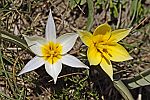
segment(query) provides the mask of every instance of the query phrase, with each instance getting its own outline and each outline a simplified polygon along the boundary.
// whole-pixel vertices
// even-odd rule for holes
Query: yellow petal
[[[111,36],[111,32],[106,32],[106,34],[102,36],[102,41],[106,42],[107,41],[109,40]]]
[[[129,54],[124,47],[117,43],[113,43],[115,44],[109,45],[107,47],[107,52],[108,52],[110,56],[110,60],[118,62],[124,61],[132,59],[132,58]]]
[[[78,30],[79,35],[82,41],[85,45],[90,46],[92,42],[91,38],[92,36],[92,34],[90,32],[81,30]]]
[[[90,65],[98,65],[100,62],[102,58],[101,53],[97,51],[97,49],[93,46],[91,47],[89,47],[87,53],[88,58]]]
[[[92,36],[91,41],[92,39],[93,43],[97,43],[102,41],[102,35],[95,35],[97,36]]]
[[[95,30],[93,34],[94,35],[105,35],[108,31],[108,33],[111,32],[111,27],[106,23],[99,25]]]
[[[131,28],[129,29],[119,29],[111,32],[111,36],[109,40],[109,41],[113,42],[117,42],[121,40],[128,35],[131,30]]]
[[[111,32],[106,32],[106,34],[104,35],[100,35],[92,36],[91,40],[95,43],[102,43],[102,44],[108,41],[111,35]]]
[[[113,70],[112,65],[110,61],[110,60],[107,59],[103,57],[101,62],[100,63],[101,68],[104,70],[104,71],[111,79],[113,82]]]

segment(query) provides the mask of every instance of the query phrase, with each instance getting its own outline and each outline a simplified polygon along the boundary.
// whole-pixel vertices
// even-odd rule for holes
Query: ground
[[[13,39],[20,41],[25,44],[22,34],[30,36],[36,35],[44,37],[45,33],[45,28],[50,8],[51,8],[55,23],[56,24],[57,36],[59,36],[65,33],[75,32],[74,28],[87,30],[91,32],[99,25],[106,22],[111,26],[113,30],[123,28],[127,28],[134,27],[130,33],[126,38],[119,42],[121,44],[128,50],[133,59],[129,61],[121,62],[117,63],[113,61],[114,75],[114,81],[122,80],[127,87],[130,91],[134,99],[141,100],[139,94],[142,93],[142,100],[149,100],[150,98],[149,94],[150,90],[149,84],[146,86],[139,86],[138,88],[132,89],[128,85],[129,80],[132,79],[141,72],[149,70],[150,66],[150,1],[148,0],[80,0],[76,0],[76,2],[73,0],[7,0],[0,0],[0,32],[2,36],[0,36],[1,41],[0,54],[1,63],[0,70],[0,100],[4,100],[8,99],[13,100],[31,100],[49,100],[54,99],[63,100],[61,99],[70,100],[101,100],[99,99],[108,100],[119,100],[123,99],[123,98],[119,91],[115,88],[114,84],[103,71],[99,66],[90,66],[88,62],[86,55],[86,50],[87,48],[81,41],[79,37],[73,49],[69,53],[79,58],[83,62],[90,67],[90,70],[70,68],[70,67],[64,65],[63,69],[58,78],[57,84],[54,84],[52,78],[48,75],[43,67],[20,76],[17,75],[28,61],[35,56],[34,54],[17,42],[11,39]],[[9,36],[10,33],[12,38],[3,37],[3,33]],[[148,71],[147,77],[150,73],[150,71]]]

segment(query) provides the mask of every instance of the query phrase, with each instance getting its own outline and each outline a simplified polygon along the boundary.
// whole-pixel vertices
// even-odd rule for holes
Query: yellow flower
[[[101,68],[107,73],[109,77],[113,80],[113,70],[112,66],[111,61],[114,61],[119,62],[129,60],[133,58],[128,54],[128,53],[124,47],[117,43],[117,42],[121,40],[128,35],[131,29],[120,29],[112,31],[110,26],[106,23],[100,25],[95,29],[93,34],[89,33],[91,32],[80,30],[78,30],[80,37],[84,44],[88,46],[87,54],[88,60],[91,66],[92,65],[96,65],[100,64]]]

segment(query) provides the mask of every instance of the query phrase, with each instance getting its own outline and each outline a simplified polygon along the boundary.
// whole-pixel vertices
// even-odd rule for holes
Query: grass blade
[[[88,6],[88,16],[86,29],[89,31],[93,25],[93,23],[94,17],[93,19],[94,13],[93,0],[87,0]]]

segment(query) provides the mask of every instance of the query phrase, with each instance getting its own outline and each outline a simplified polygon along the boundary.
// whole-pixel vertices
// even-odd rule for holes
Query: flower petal
[[[64,54],[68,52],[70,50],[71,50],[75,43],[78,36],[78,34],[74,33],[66,33],[68,34],[63,34],[63,35],[57,38],[57,42],[61,44],[63,48],[63,49],[62,52],[63,50],[62,54]]]
[[[109,40],[111,42],[117,42],[121,40],[128,35],[131,30],[131,28],[129,29],[119,29],[111,32],[111,36]]]
[[[71,55],[67,54],[68,55],[64,55],[62,58],[62,63],[69,66],[77,68],[88,68],[89,70],[89,67],[87,66],[78,59],[75,57]]]
[[[105,72],[111,79],[113,82],[113,70],[112,65],[110,61],[110,60],[107,59],[103,57],[101,62],[100,63],[101,68],[105,71]]]
[[[99,25],[94,31],[93,35],[95,36],[96,35],[105,35],[107,33],[111,32],[111,27],[106,23]]]
[[[79,35],[82,41],[85,45],[90,46],[92,43],[92,39],[91,41],[92,34],[90,32],[82,30],[78,30]]]
[[[47,62],[46,61],[45,67],[46,71],[54,80],[54,84],[56,84],[57,78],[62,69],[62,63],[60,59],[59,61],[53,64],[51,64]]]
[[[90,65],[95,65],[99,64],[102,58],[102,57],[101,53],[97,51],[97,49],[93,46],[92,46],[88,48],[87,55]]]
[[[24,35],[24,37],[30,49],[37,55],[42,56],[41,49],[41,45],[47,42],[47,40],[38,36],[34,36],[30,37]]]
[[[44,60],[40,57],[35,56],[35,57],[28,62],[18,75],[18,76],[27,72],[31,71],[40,67],[44,64]]]
[[[46,33],[46,38],[48,41],[52,41],[55,42],[56,40],[56,30],[54,21],[52,16],[51,9],[50,10],[47,23],[46,27],[46,31],[45,35]]]
[[[101,44],[107,43],[109,39],[111,36],[111,32],[106,32],[106,34],[104,35],[96,35],[91,38],[91,40],[95,43],[100,43],[98,44],[102,43]]]
[[[109,45],[107,46],[107,50],[110,56],[110,60],[118,62],[124,61],[132,59],[132,58],[129,54],[124,47],[117,43],[113,43],[115,44]]]

